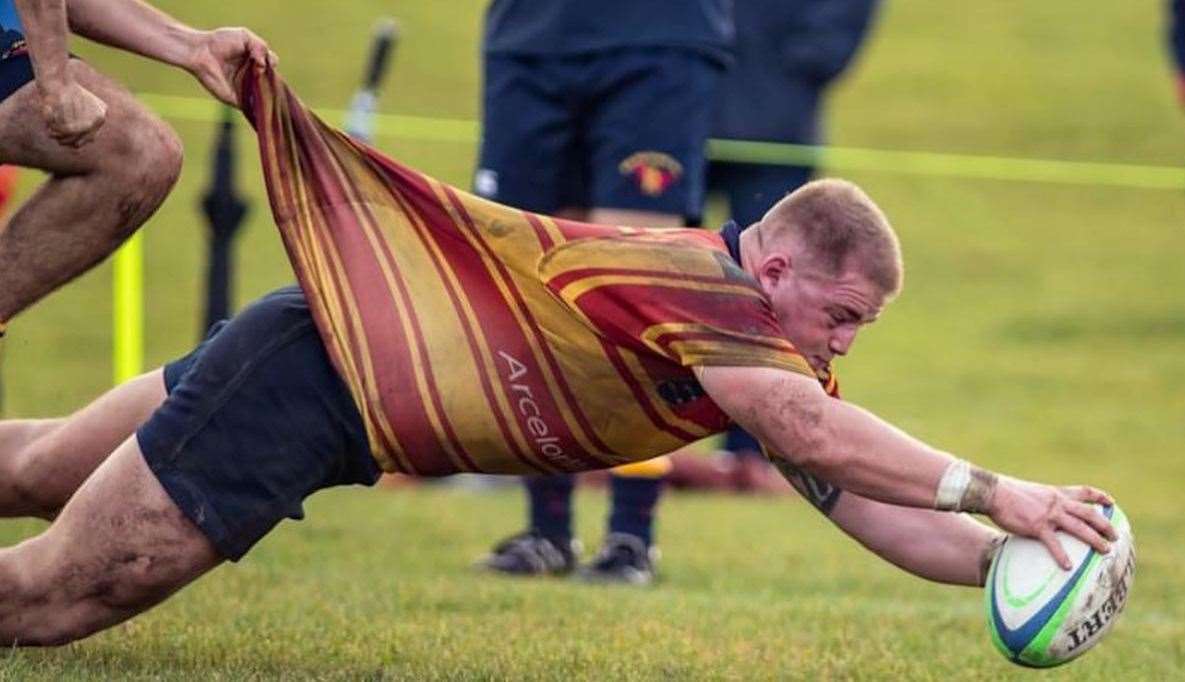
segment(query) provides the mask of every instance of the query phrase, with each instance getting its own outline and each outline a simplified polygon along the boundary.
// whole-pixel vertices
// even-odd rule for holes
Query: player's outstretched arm
[[[34,72],[41,113],[51,137],[63,145],[78,148],[92,140],[106,119],[106,103],[75,81],[68,68],[67,23],[65,0],[15,0],[15,6],[19,13],[24,29],[26,42]]]
[[[98,42],[139,54],[189,71],[213,95],[227,104],[237,106],[237,96],[233,81],[235,75],[246,62],[260,68],[276,64],[276,58],[263,40],[246,28],[221,28],[209,31],[194,29],[140,0],[66,0],[70,28],[77,33]]]
[[[1109,551],[1106,538],[1115,539],[1114,529],[1090,503],[1110,503],[1110,498],[1100,490],[1083,486],[1059,488],[998,476],[920,442],[857,406],[828,397],[815,379],[783,370],[746,367],[699,367],[696,372],[705,390],[736,422],[757,437],[792,466],[858,495],[893,505],[987,514],[1003,530],[1042,541],[1062,567],[1069,568],[1070,562],[1054,533],[1063,530],[1103,552]]]
[[[1006,536],[966,515],[885,504],[837,488],[806,473],[788,466],[783,459],[774,461],[792,486],[842,530],[865,547],[887,561],[919,577],[948,584],[983,586],[991,559]]]

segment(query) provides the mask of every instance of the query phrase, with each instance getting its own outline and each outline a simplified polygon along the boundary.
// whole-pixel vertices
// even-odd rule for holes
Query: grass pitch
[[[663,502],[661,582],[652,590],[587,586],[567,579],[517,580],[479,574],[469,564],[522,516],[517,490],[478,495],[438,487],[413,490],[333,491],[312,499],[306,522],[285,524],[237,566],[224,566],[158,608],[124,626],[59,650],[11,652],[0,660],[0,673],[14,678],[91,679],[118,677],[220,679],[268,678],[379,679],[985,679],[1036,674],[1013,667],[995,652],[988,639],[980,590],[927,585],[880,563],[832,530],[807,504],[701,495],[673,495]],[[1139,571],[1128,611],[1104,645],[1078,661],[1044,676],[1056,679],[1172,679],[1181,673],[1183,608],[1175,599],[1174,548],[1157,545],[1171,530],[1144,517]],[[595,542],[604,509],[602,491],[583,490],[578,497],[583,537]],[[21,534],[10,524],[3,528],[6,538]]]
[[[284,525],[239,565],[221,568],[141,619],[58,651],[13,651],[0,658],[0,676],[15,679],[143,677],[222,679],[286,677],[450,679],[532,678],[983,679],[1029,675],[1000,659],[988,641],[979,591],[926,584],[885,566],[834,531],[803,503],[676,494],[664,501],[660,521],[664,581],[652,591],[594,588],[558,581],[506,581],[473,573],[469,562],[522,522],[521,499],[514,489],[482,495],[429,486],[410,491],[335,491],[312,498],[307,522]],[[1185,267],[1185,198],[1174,192],[973,181],[864,172],[850,175],[882,203],[901,234],[907,262],[906,291],[838,367],[846,396],[935,444],[1007,473],[1057,482],[1088,481],[1111,489],[1128,511],[1137,535],[1138,572],[1127,612],[1100,649],[1046,677],[1096,680],[1185,678],[1181,481],[1185,480]],[[835,91],[831,140],[849,146],[1179,165],[1185,157],[1185,117],[1174,102],[1156,4],[1011,0],[970,7],[934,0],[888,4],[855,74]],[[243,23],[271,39],[287,79],[313,105],[342,107],[359,78],[370,25],[381,12],[399,13],[406,34],[383,106],[390,112],[462,118],[477,116],[477,33],[482,2],[419,3],[270,1],[231,3],[167,1],[158,4],[197,24]],[[102,267],[17,320],[5,344],[6,414],[36,415],[69,411],[109,385],[109,271]],[[212,126],[178,122],[189,158],[178,188],[146,229],[150,363],[158,364],[186,351],[198,336],[204,229],[195,207],[204,184]],[[243,132],[241,179],[255,206],[238,251],[241,302],[292,279],[267,214],[251,138]],[[392,138],[378,143],[407,162],[462,187],[468,184],[473,148]],[[80,44],[77,51],[141,91],[191,95],[199,92],[183,74]],[[605,495],[585,492],[578,501],[581,535],[589,546],[599,541]],[[0,524],[0,540],[11,545],[41,526],[17,521]]]

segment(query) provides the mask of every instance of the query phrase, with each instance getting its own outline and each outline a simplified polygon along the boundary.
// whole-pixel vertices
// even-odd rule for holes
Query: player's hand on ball
[[[246,28],[219,28],[202,34],[194,48],[187,68],[212,95],[229,105],[238,107],[237,91],[234,82],[236,76],[245,65],[260,69],[275,66],[279,59],[264,40]]]
[[[41,102],[42,114],[51,137],[62,145],[74,148],[79,148],[92,141],[105,121],[107,110],[107,104],[97,96],[74,81],[70,81],[60,87],[42,91]]]
[[[1088,486],[1058,487],[1002,477],[990,503],[989,517],[1005,531],[1040,540],[1063,569],[1069,570],[1072,564],[1054,532],[1060,530],[1084,542],[1103,554],[1109,551],[1109,540],[1115,540],[1117,535],[1109,521],[1092,504],[1110,505],[1114,502],[1105,492]]]

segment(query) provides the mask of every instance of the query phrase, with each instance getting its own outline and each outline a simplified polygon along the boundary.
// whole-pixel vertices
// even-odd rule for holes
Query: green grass
[[[589,588],[560,581],[507,582],[473,573],[469,561],[521,522],[521,500],[513,489],[483,496],[426,487],[415,491],[339,491],[312,499],[307,522],[283,525],[240,565],[222,568],[159,608],[126,626],[59,650],[11,652],[0,659],[0,677],[93,678],[123,676],[181,678],[303,677],[440,679],[541,678],[990,679],[1023,674],[992,651],[981,612],[980,592],[929,585],[884,566],[827,526],[802,503],[678,495],[665,500],[660,522],[664,581],[652,592]],[[839,367],[846,396],[937,445],[1009,473],[1057,482],[1089,481],[1110,488],[1128,511],[1137,534],[1140,566],[1128,610],[1100,650],[1047,677],[1085,679],[1171,679],[1185,676],[1185,604],[1180,597],[1185,426],[1185,198],[1174,192],[972,181],[861,172],[852,176],[883,204],[901,234],[907,261],[907,291]],[[968,6],[934,0],[889,4],[856,72],[837,89],[831,112],[832,142],[848,146],[1178,165],[1185,156],[1185,118],[1174,102],[1155,3],[1005,1]],[[471,118],[477,115],[477,37],[482,2],[419,3],[282,1],[220,2],[159,3],[196,24],[244,23],[271,39],[281,56],[283,72],[310,104],[341,108],[356,83],[372,19],[383,11],[399,13],[406,35],[384,104],[386,112]],[[79,405],[109,384],[109,267],[102,267],[15,321],[4,361],[8,415],[60,414]],[[150,361],[155,365],[185,351],[197,337],[204,228],[194,208],[204,186],[211,127],[177,122],[189,157],[179,187],[146,229]],[[250,138],[243,132],[242,180],[255,205],[238,256],[242,302],[292,278],[267,214]],[[185,75],[80,44],[77,51],[142,92],[197,94]],[[379,142],[407,162],[460,186],[467,185],[474,149],[394,139]],[[583,492],[577,508],[586,545],[598,541],[605,496]],[[9,521],[0,527],[5,545],[36,532],[36,524]]]
[[[397,492],[344,490],[321,494],[310,504],[308,521],[284,524],[240,565],[223,567],[161,607],[123,627],[60,650],[10,653],[0,669],[14,677],[89,678],[121,675],[239,679],[252,676],[438,679],[634,678],[819,679],[847,678],[992,679],[1018,671],[990,646],[978,590],[930,586],[870,559],[853,543],[836,535],[806,504],[696,495],[674,495],[663,503],[663,580],[654,590],[586,586],[563,580],[524,581],[480,575],[469,564],[520,517],[520,500],[513,489],[482,496],[439,487]],[[1144,541],[1140,548],[1140,572],[1129,609],[1110,638],[1096,652],[1051,676],[1060,679],[1166,679],[1181,671],[1183,607],[1159,596],[1173,593],[1175,548]],[[598,490],[580,493],[581,534],[595,540],[604,505]],[[1144,519],[1142,540],[1169,533],[1175,518]]]

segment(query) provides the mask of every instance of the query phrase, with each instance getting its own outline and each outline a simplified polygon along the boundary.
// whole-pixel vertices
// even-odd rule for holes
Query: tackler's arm
[[[212,94],[225,103],[237,106],[237,96],[231,81],[245,62],[260,68],[274,65],[277,59],[263,40],[249,30],[241,27],[199,30],[189,26],[141,0],[67,0],[69,26],[75,33],[104,44],[138,54],[189,71]]]

